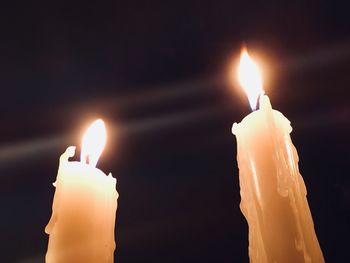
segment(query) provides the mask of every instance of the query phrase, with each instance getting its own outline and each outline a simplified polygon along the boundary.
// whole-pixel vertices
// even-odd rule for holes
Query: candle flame
[[[98,160],[105,146],[106,140],[106,131],[104,122],[100,119],[96,119],[88,128],[83,136],[82,142],[81,157],[81,162],[83,162],[93,166],[96,166]]]
[[[243,48],[241,53],[240,64],[238,70],[238,75],[240,84],[243,88],[247,94],[250,105],[253,110],[255,110],[257,106],[258,99],[260,95],[264,94],[261,72],[260,71],[257,64],[250,57],[246,48]]]

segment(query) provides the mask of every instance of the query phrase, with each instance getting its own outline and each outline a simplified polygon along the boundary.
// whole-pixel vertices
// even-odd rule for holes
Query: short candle
[[[99,157],[103,150],[105,144],[106,136],[104,124],[102,120],[96,120],[89,128],[84,135],[81,153],[81,162],[68,161],[68,158],[73,157],[75,153],[75,147],[70,146],[60,158],[58,173],[54,186],[56,187],[52,208],[52,215],[48,224],[45,229],[45,232],[50,235],[46,257],[46,263],[112,263],[114,259],[115,242],[114,239],[115,217],[117,206],[118,194],[116,190],[116,179],[109,174],[108,176],[100,170],[95,167]]]

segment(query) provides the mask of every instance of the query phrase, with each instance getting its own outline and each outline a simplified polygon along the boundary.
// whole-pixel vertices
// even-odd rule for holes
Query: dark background
[[[112,5],[51,1],[32,4],[25,2],[1,7],[0,24],[0,121],[0,236],[0,262],[43,262],[49,237],[43,232],[51,214],[51,206],[54,190],[51,183],[55,180],[59,157],[68,145],[80,145],[80,137],[83,127],[97,116],[106,120],[109,131],[108,145],[98,165],[105,172],[111,171],[118,180],[117,189],[120,194],[116,228],[116,262],[248,262],[247,224],[239,208],[240,200],[235,138],[231,133],[232,123],[239,121],[251,111],[240,87],[228,80],[232,62],[238,58],[242,42],[246,43],[251,53],[263,64],[266,91],[275,107],[291,120],[293,128],[292,138],[300,154],[300,169],[308,189],[308,198],[320,244],[327,262],[349,262],[350,183],[349,179],[350,113],[350,27],[349,8],[344,1],[226,1],[180,1],[175,3],[163,1],[116,1]]]

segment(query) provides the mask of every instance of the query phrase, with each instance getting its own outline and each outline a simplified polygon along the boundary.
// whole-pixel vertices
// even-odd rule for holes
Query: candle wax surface
[[[69,162],[68,158],[74,156],[74,147],[69,147],[60,159],[60,164],[57,179],[54,184],[56,188],[53,204],[53,210],[51,218],[45,230],[50,235],[48,249],[46,256],[46,262],[51,263],[105,263],[109,263],[113,262],[115,246],[114,235],[115,215],[117,207],[117,202],[118,194],[115,188],[116,184],[116,179],[109,174],[108,176],[98,169],[90,165],[79,162]]]
[[[260,109],[246,116],[241,123],[233,125],[232,132],[237,136],[237,159],[239,171],[241,202],[240,207],[248,223],[249,229],[249,252],[250,262],[258,263],[271,262],[285,263],[314,262],[325,262],[315,232],[312,218],[306,197],[306,188],[302,177],[298,169],[298,155],[289,135],[292,130],[289,120],[280,113],[272,109],[268,96],[263,96],[260,101]]]

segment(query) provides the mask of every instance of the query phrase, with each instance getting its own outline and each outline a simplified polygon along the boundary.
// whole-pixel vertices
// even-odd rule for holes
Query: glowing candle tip
[[[95,166],[105,146],[106,140],[106,131],[104,122],[100,119],[96,119],[88,128],[83,136],[82,142],[81,157],[81,162],[86,163],[90,165]]]
[[[245,91],[248,97],[251,108],[254,110],[256,109],[259,97],[264,94],[262,82],[262,77],[259,69],[257,65],[251,58],[248,53],[247,49],[244,47],[242,49],[239,68],[238,69],[238,76],[240,84]]]

